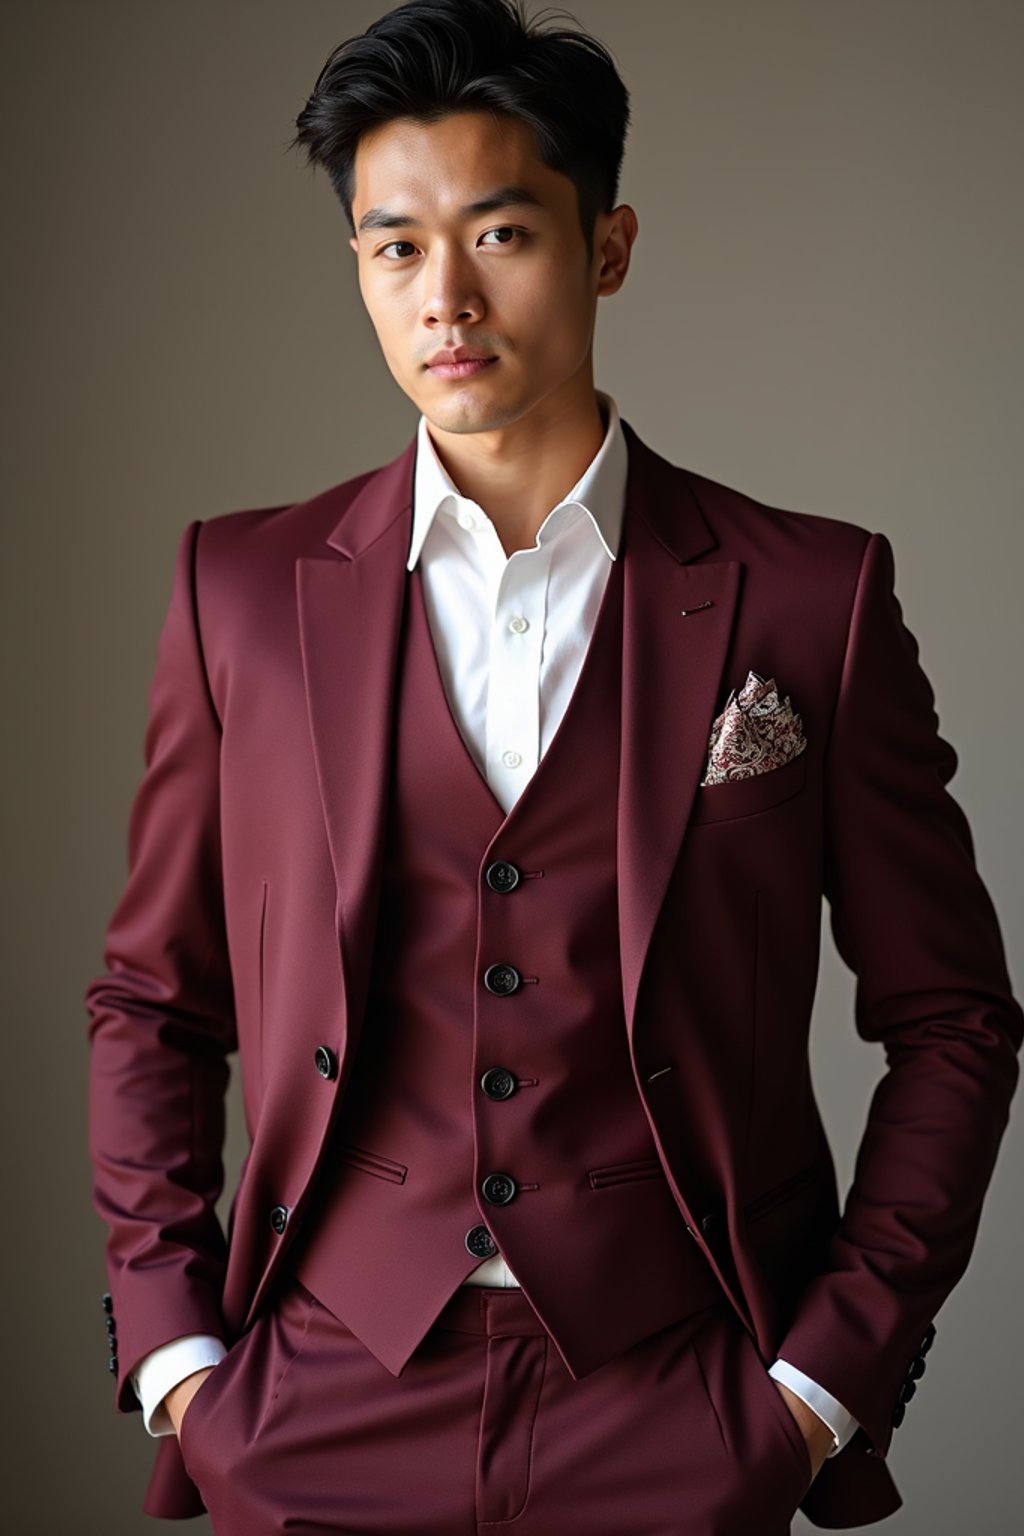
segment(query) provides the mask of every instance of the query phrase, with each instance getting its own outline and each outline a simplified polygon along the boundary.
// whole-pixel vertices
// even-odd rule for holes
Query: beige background
[[[7,1004],[4,1043],[6,1399],[17,1410],[5,1434],[4,1522],[22,1536],[124,1536],[157,1529],[138,1512],[151,1452],[139,1419],[114,1414],[101,1319],[102,1230],[91,1209],[85,1147],[85,983],[101,966],[102,932],[125,875],[127,812],[140,769],[146,691],[179,535],[188,519],[301,498],[396,454],[415,421],[386,371],[359,302],[342,214],[323,175],[311,177],[284,145],[329,48],[388,8],[365,0],[92,0],[3,5],[6,424],[4,514],[5,748]],[[1021,89],[1024,8],[1014,0],[575,0],[575,15],[611,45],[635,100],[622,192],[638,209],[641,231],[630,281],[600,317],[598,378],[646,440],[669,457],[777,504],[847,518],[887,533],[896,549],[898,590],[936,690],[942,730],[962,755],[953,788],[968,814],[1020,987],[1022,960],[1020,648],[1022,318]],[[1022,1140],[1015,1112],[968,1273],[942,1312],[927,1376],[893,1443],[890,1462],[907,1504],[886,1528],[903,1536],[1007,1536],[1019,1511],[1019,1423]],[[844,1180],[881,1060],[852,1031],[852,980],[827,941],[813,1037],[815,1075]]]

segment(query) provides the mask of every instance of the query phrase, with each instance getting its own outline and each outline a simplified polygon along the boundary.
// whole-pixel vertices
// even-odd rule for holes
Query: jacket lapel
[[[627,425],[629,471],[624,539],[624,583],[622,713],[617,842],[620,956],[627,1029],[632,1038],[637,993],[649,942],[685,832],[704,765],[739,593],[741,561],[688,563],[718,544],[699,507],[688,476],[644,445]]]
[[[392,733],[391,728],[409,549],[415,438],[397,459],[369,478],[328,535],[323,552],[296,560],[297,605],[305,689],[320,796],[337,889],[336,921],[341,949],[347,1044],[350,1049],[352,1021],[358,1026],[365,1000],[378,909]]]

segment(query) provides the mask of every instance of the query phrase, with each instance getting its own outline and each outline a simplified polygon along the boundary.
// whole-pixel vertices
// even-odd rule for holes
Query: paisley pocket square
[[[792,710],[790,697],[780,698],[774,679],[765,679],[750,670],[742,689],[732,691],[723,710],[714,721],[709,741],[708,757],[701,786],[709,786],[766,772],[781,766],[800,754],[807,746],[800,715]]]

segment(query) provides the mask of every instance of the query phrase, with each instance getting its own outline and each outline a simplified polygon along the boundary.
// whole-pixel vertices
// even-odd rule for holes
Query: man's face
[[[590,356],[597,294],[602,291],[602,257],[598,238],[593,258],[588,257],[574,183],[540,161],[528,126],[515,119],[476,112],[452,114],[431,125],[400,118],[360,136],[355,159],[353,214],[360,289],[389,368],[400,387],[433,425],[452,434],[491,431],[521,419],[544,400],[590,385]],[[460,348],[474,354],[468,362],[431,365],[438,352]]]

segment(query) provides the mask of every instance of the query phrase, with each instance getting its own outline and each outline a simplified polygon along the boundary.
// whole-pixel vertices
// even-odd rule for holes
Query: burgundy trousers
[[[376,1536],[580,1536],[785,1536],[812,1474],[803,1438],[751,1338],[724,1301],[653,1334],[578,1382],[573,1380],[521,1290],[460,1287],[397,1379],[297,1281],[292,1280],[273,1309],[263,1314],[201,1386],[186,1411],[181,1432],[182,1456],[208,1507],[215,1535]]]

